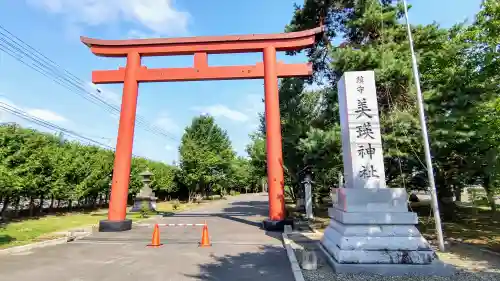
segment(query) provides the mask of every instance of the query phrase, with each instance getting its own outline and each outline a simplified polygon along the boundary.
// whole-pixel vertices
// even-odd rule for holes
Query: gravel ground
[[[446,277],[441,277],[399,276],[387,277],[389,276],[368,275],[336,274],[329,265],[323,253],[319,248],[317,241],[318,237],[312,237],[306,238],[300,235],[293,234],[288,237],[293,241],[292,246],[300,265],[302,249],[316,252],[318,259],[318,265],[317,270],[302,270],[305,281],[386,281],[393,280],[410,281],[421,281],[419,280],[431,281],[500,281],[500,257],[482,252],[478,250],[456,245],[450,247],[448,252],[443,254],[439,254],[441,260],[446,263],[454,265],[459,269],[454,276]]]

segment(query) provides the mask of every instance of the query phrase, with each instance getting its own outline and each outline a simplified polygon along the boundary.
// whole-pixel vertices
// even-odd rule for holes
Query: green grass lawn
[[[15,220],[0,226],[0,249],[16,246],[24,245],[33,242],[43,241],[65,236],[56,232],[61,232],[80,227],[89,226],[97,223],[101,220],[107,218],[107,210],[103,209],[92,212],[78,212],[64,213],[24,219],[16,221]],[[177,212],[194,208],[200,205],[196,203],[185,203],[175,204],[171,202],[157,202],[157,208],[159,213],[170,214]],[[140,213],[128,213],[126,217],[135,221],[144,219]],[[173,207],[177,204],[177,208]]]
[[[493,213],[488,209],[481,207],[461,207],[457,209],[456,218],[452,221],[446,221],[442,223],[442,226],[445,238],[457,239],[463,242],[488,248],[496,252],[500,252],[500,212]],[[428,217],[420,216],[418,228],[427,239],[436,239],[435,228],[435,223],[433,217]]]
[[[157,205],[157,211],[161,213],[173,213],[190,209],[195,208],[201,204],[194,203],[184,202],[183,202],[178,205],[175,209],[175,205],[172,201],[168,201],[166,202],[158,202]]]

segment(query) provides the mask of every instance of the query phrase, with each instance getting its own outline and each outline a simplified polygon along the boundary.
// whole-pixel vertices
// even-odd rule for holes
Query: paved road
[[[287,256],[278,233],[267,233],[260,229],[260,223],[267,215],[267,194],[233,196],[227,200],[213,202],[195,210],[181,213],[171,217],[164,217],[151,223],[202,223],[206,220],[213,245],[209,248],[199,248],[198,243],[201,237],[201,227],[161,227],[161,240],[164,246],[160,248],[146,248],[151,239],[152,227],[139,226],[128,232],[116,233],[97,233],[84,239],[70,243],[41,249],[36,249],[31,252],[16,255],[0,256],[0,280],[5,281],[33,280],[42,281],[129,281],[143,280],[147,281],[220,280],[257,280],[268,281],[293,280]]]

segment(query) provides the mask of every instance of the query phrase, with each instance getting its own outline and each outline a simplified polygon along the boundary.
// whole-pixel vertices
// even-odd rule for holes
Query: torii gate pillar
[[[282,229],[287,222],[285,218],[284,183],[278,85],[278,78],[291,77],[302,77],[312,75],[312,67],[310,63],[294,64],[285,64],[276,60],[276,51],[294,51],[313,45],[317,35],[323,32],[323,26],[309,30],[289,33],[275,34],[196,37],[157,39],[117,40],[101,40],[82,37],[82,42],[88,46],[95,55],[109,57],[127,57],[126,67],[116,70],[92,71],[92,81],[97,84],[110,83],[124,83],[111,191],[108,219],[99,222],[99,231],[122,231],[131,229],[133,221],[126,219],[126,213],[136,111],[139,82],[161,82],[240,79],[264,79],[265,91],[266,140],[269,205],[269,217],[264,223],[264,227],[269,230]],[[263,62],[248,66],[208,66],[208,54],[246,53],[263,52]],[[141,64],[141,56],[159,56],[190,55],[194,56],[193,67],[149,69]]]
[[[264,62],[264,77],[265,99],[266,144],[266,154],[268,182],[269,210],[269,220],[264,221],[264,227],[267,229],[275,228],[275,222],[282,222],[285,217],[284,184],[282,150],[281,122],[280,115],[278,85],[278,79],[276,69],[276,50],[272,47],[266,47],[263,52]]]

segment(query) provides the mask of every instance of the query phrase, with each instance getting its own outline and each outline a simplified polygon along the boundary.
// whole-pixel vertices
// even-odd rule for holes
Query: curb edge
[[[24,245],[12,247],[0,250],[0,255],[4,255],[20,253],[32,250],[33,249],[40,248],[57,245],[62,244],[69,243],[73,241],[79,240],[91,234],[91,232],[79,232],[83,235],[71,235],[75,232],[67,232],[65,236],[60,238],[52,239],[44,241],[32,243]]]
[[[294,276],[295,281],[305,281],[303,275],[296,257],[291,245],[290,241],[286,232],[283,232],[282,235],[283,241],[287,254],[290,264],[292,272]]]

